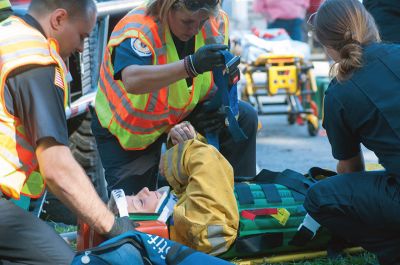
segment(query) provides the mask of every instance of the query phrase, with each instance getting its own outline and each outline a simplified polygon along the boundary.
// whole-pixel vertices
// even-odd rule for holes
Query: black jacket
[[[381,36],[382,40],[386,42],[400,43],[400,0],[363,0],[363,3],[367,10],[371,13],[375,20],[378,26]]]

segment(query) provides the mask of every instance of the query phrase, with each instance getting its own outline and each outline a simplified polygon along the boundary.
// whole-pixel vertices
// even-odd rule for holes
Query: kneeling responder
[[[335,75],[326,92],[324,103],[324,119],[323,124],[332,148],[332,155],[338,160],[337,171],[340,175],[335,176],[311,186],[304,205],[307,211],[315,220],[335,234],[350,242],[376,254],[381,264],[400,264],[400,103],[400,46],[381,43],[378,30],[372,17],[358,0],[325,0],[317,12],[313,20],[316,36],[328,54],[337,64]],[[386,171],[366,172],[361,148],[361,144],[374,152]]]
[[[74,159],[68,147],[68,135],[65,114],[65,108],[68,101],[68,83],[66,79],[67,71],[64,61],[75,51],[82,51],[84,38],[88,37],[96,21],[96,6],[93,0],[32,0],[27,14],[21,17],[12,16],[0,23],[0,172],[0,264],[12,264],[69,265],[74,255],[73,251],[51,227],[28,212],[22,210],[12,203],[9,198],[19,199],[22,194],[34,198],[40,197],[46,184],[55,195],[81,218],[89,223],[100,233],[109,238],[133,228],[129,220],[114,217],[101,200],[83,170]]]
[[[255,144],[258,121],[256,112],[250,104],[240,101],[238,122],[248,139],[239,143],[234,142],[225,125],[225,114],[218,112],[206,113],[201,103],[210,98],[217,90],[211,71],[215,68],[223,66],[225,60],[220,51],[228,49],[228,17],[219,7],[219,0],[154,0],[143,6],[133,10],[117,24],[112,34],[105,53],[95,105],[96,114],[92,124],[108,185],[109,190],[120,188],[128,193],[137,192],[144,187],[156,189],[158,167],[161,151],[161,146],[169,129],[184,120],[190,121],[198,132],[219,130],[220,150],[234,168],[234,174],[240,176],[251,176],[256,174]]]

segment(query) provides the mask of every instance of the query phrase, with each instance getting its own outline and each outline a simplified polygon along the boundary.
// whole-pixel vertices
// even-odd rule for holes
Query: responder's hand
[[[135,230],[135,223],[128,218],[130,217],[124,216],[126,217],[115,218],[114,224],[109,232],[103,235],[104,237],[108,238],[112,238],[119,235],[129,231]]]
[[[225,127],[225,116],[226,118],[225,112],[224,112],[222,107],[215,111],[210,112],[206,112],[207,106],[209,102],[205,102],[201,108],[191,115],[190,120],[195,129],[205,137],[205,133],[217,132],[218,133],[221,129]]]
[[[196,72],[199,74],[212,70],[216,67],[224,65],[225,61],[223,55],[219,51],[228,49],[228,45],[218,44],[210,44],[204,46],[200,48],[191,56],[192,62]]]
[[[177,144],[182,143],[187,140],[195,138],[196,134],[194,127],[188,121],[184,121],[174,126],[170,131],[168,137],[172,142],[173,146]]]

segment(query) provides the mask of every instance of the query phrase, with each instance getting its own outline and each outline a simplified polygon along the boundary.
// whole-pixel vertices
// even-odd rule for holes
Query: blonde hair
[[[168,25],[168,15],[171,10],[175,10],[182,9],[191,12],[191,11],[187,9],[183,1],[181,0],[149,0],[147,4],[147,8],[146,15],[151,16],[156,19],[160,21],[163,25]],[[214,6],[216,7],[205,8],[207,7],[202,8],[200,9],[207,11],[210,15],[214,15],[218,14],[219,9],[219,5]]]
[[[358,0],[325,0],[316,13],[314,23],[314,27],[317,39],[324,46],[333,49],[339,53],[340,58],[332,73],[337,76],[338,81],[343,81],[349,78],[354,71],[362,67],[363,63],[362,59],[363,51],[363,46],[376,42],[380,42],[380,37],[377,27],[373,18]]]

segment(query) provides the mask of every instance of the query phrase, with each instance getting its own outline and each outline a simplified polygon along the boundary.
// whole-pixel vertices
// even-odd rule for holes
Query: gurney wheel
[[[287,120],[290,125],[291,125],[295,124],[296,120],[296,114],[293,114],[289,113],[287,117]]]
[[[315,127],[309,120],[307,123],[307,129],[310,136],[316,136],[318,134],[319,128],[320,127]]]

